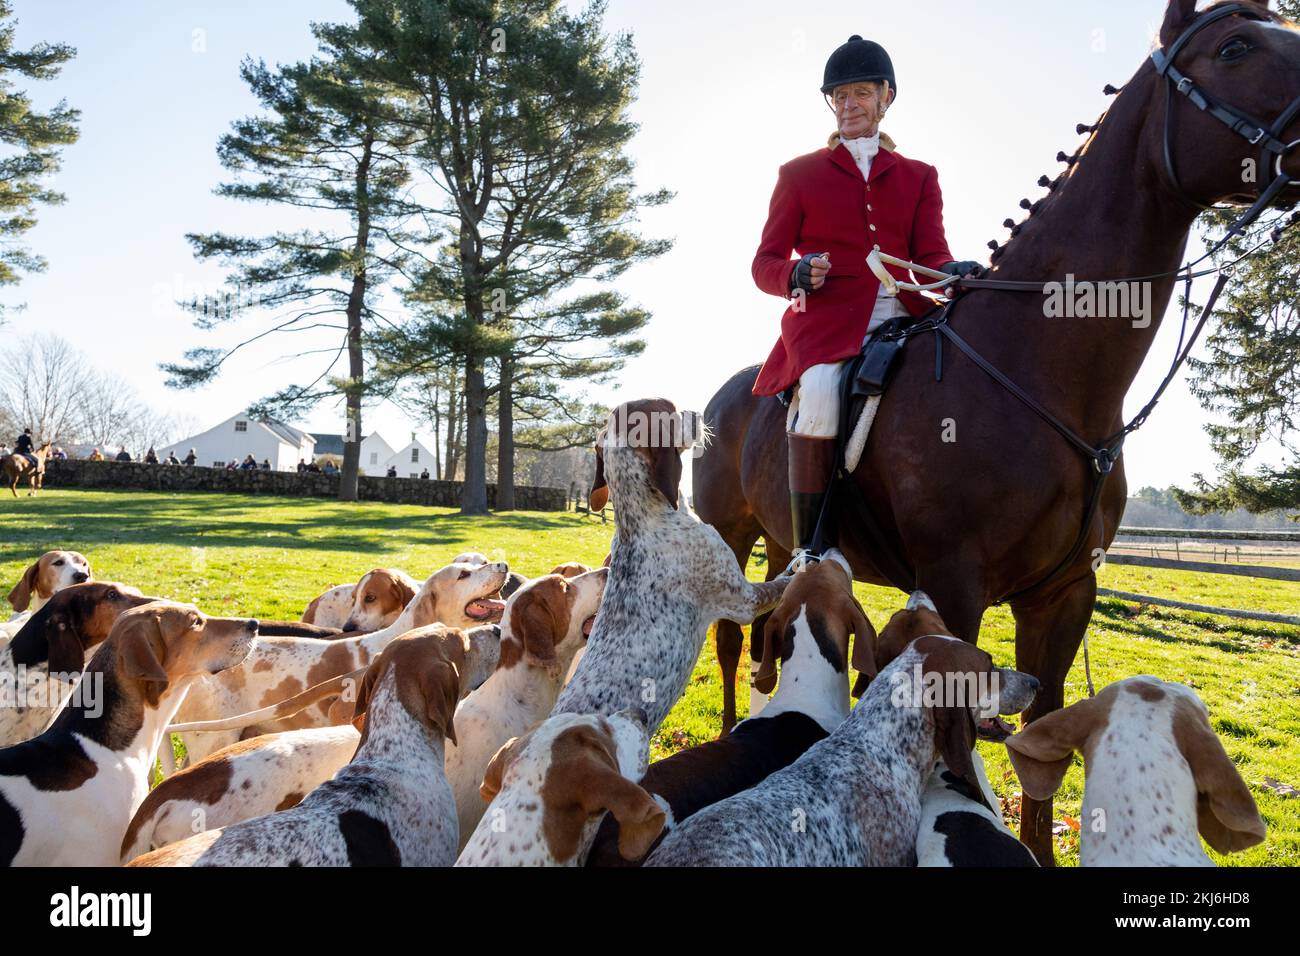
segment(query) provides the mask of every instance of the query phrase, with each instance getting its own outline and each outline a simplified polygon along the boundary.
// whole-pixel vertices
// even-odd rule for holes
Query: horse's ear
[[[1159,35],[1161,46],[1167,48],[1172,45],[1190,22],[1195,17],[1197,0],[1170,0]]]

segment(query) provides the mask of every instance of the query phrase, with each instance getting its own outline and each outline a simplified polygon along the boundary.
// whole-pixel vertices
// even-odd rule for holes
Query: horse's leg
[[[1073,584],[1046,603],[1012,608],[1016,624],[1016,668],[1038,678],[1041,685],[1031,706],[1023,715],[1026,724],[1064,706],[1064,683],[1093,613],[1096,595],[1096,576],[1090,573],[1087,577]],[[1054,800],[1038,801],[1022,795],[1020,837],[1044,867],[1054,865],[1052,834]]]
[[[953,635],[972,644],[977,643],[983,614],[986,608],[981,577],[975,564],[951,564],[943,566],[917,568],[917,587],[930,597],[943,621]]]
[[[744,639],[744,635],[741,626],[732,621],[718,620],[715,626],[715,644],[723,688],[723,708],[721,736],[726,736],[736,723],[736,677]],[[722,535],[732,549],[742,572],[746,569],[754,545],[759,535],[758,528],[748,528],[744,530]]]

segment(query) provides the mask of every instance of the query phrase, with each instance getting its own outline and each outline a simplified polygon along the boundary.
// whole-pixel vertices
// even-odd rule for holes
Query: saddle
[[[907,339],[914,335],[935,330],[947,318],[948,303],[918,319],[910,316],[890,319],[868,338],[858,356],[846,363],[840,379],[840,421],[836,439],[835,468],[813,539],[813,549],[820,551],[829,546],[828,523],[837,524],[845,511],[838,504],[841,496],[861,528],[867,548],[878,570],[895,586],[906,592],[913,590],[916,579],[915,572],[887,538],[852,475],[859,462],[881,398],[899,369]],[[941,377],[941,366],[936,358],[936,375]]]

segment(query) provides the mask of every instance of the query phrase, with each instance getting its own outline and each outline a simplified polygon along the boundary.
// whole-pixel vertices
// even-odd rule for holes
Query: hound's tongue
[[[495,598],[481,598],[470,602],[465,608],[465,612],[468,617],[478,620],[499,620],[504,612],[505,602]]]
[[[595,617],[594,615],[585,619],[582,626],[582,633],[584,637],[589,637],[594,624]]]
[[[1015,732],[1015,728],[999,717],[980,719],[977,723],[977,734],[980,739],[988,741],[999,742],[1004,740]]]

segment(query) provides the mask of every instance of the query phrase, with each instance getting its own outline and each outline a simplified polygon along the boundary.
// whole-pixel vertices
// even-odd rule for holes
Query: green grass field
[[[462,550],[477,549],[527,575],[543,573],[564,560],[599,565],[607,552],[613,525],[570,513],[515,513],[470,520],[441,509],[371,503],[347,504],[321,499],[263,498],[231,495],[49,490],[38,498],[0,499],[0,580],[7,590],[34,556],[52,548],[76,549],[88,555],[98,578],[132,584],[149,593],[195,603],[210,614],[297,619],[310,599],[326,587],[355,580],[374,566],[398,566],[423,578]],[[1213,725],[1250,787],[1269,829],[1268,840],[1257,848],[1216,861],[1236,865],[1300,865],[1300,798],[1285,799],[1264,784],[1267,778],[1300,788],[1300,628],[1246,622],[1102,601],[1089,630],[1094,683],[1098,687],[1134,674],[1149,674],[1193,686],[1209,707]],[[1203,604],[1290,613],[1300,612],[1300,585],[1244,578],[1110,566],[1102,570],[1102,586]],[[657,733],[652,759],[715,737],[720,726],[721,690],[713,646],[709,640],[684,696]],[[1078,817],[1083,785],[1082,762],[1077,758],[1057,799],[1057,817],[1067,822],[1058,841],[1058,860],[1077,863],[1078,835],[1068,825]],[[1018,825],[1019,788],[1002,746],[980,744],[989,773],[1013,828]],[[980,644],[1002,665],[1014,664],[1013,628],[1009,610],[997,607],[986,614]],[[901,594],[859,584],[857,594],[878,628],[902,604]],[[1067,703],[1086,695],[1081,654],[1066,683]],[[740,708],[747,710],[747,654],[742,659]],[[752,562],[750,576],[761,579],[762,568]]]

